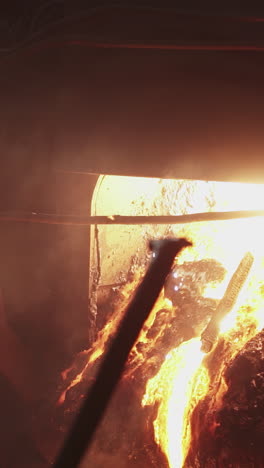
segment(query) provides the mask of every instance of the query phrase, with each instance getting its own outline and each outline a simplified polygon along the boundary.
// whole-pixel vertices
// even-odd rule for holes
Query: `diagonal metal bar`
[[[163,286],[165,280],[171,269],[175,256],[185,247],[191,245],[186,239],[166,239],[168,240],[155,241],[150,244],[155,253],[155,257],[152,261],[144,278],[137,290],[133,299],[128,307],[115,338],[106,355],[100,368],[96,379],[85,400],[54,466],[54,468],[77,468],[92,439],[96,429],[103,416],[112,394],[120,378],[129,354],[139,334],[141,329],[151,310]]]

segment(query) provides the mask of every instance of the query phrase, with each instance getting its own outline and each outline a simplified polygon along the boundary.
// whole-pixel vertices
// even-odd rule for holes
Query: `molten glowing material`
[[[204,356],[200,349],[201,346],[199,337],[195,339],[182,343],[179,347],[168,354],[158,374],[153,378],[148,381],[145,395],[142,402],[143,406],[148,405],[152,405],[158,402],[160,403],[156,420],[154,421],[155,437],[157,444],[161,446],[168,459],[170,466],[174,468],[180,468],[183,464],[190,441],[190,429],[188,426],[188,416],[191,407],[195,407],[199,400],[207,394],[209,380],[205,368],[200,369],[203,357]],[[199,375],[196,374],[199,368]]]

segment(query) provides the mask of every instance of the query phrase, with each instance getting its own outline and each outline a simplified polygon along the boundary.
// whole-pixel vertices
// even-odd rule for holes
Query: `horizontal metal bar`
[[[151,224],[155,225],[170,224],[186,224],[196,222],[218,221],[245,218],[260,217],[264,216],[264,210],[243,210],[241,211],[215,212],[204,212],[172,216],[172,215],[165,216],[161,215],[145,216],[125,216],[121,215],[101,216],[87,216],[65,215],[50,214],[38,213],[25,215],[0,213],[0,222],[34,223],[59,225],[76,226],[105,225],[144,225]]]

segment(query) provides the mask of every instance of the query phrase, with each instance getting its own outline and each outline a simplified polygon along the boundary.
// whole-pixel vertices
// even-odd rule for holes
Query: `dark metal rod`
[[[166,224],[184,224],[196,222],[218,221],[244,218],[259,217],[264,216],[264,210],[242,210],[240,211],[216,212],[205,212],[172,216],[125,216],[121,215],[97,216],[87,216],[65,215],[48,214],[40,213],[27,215],[14,214],[8,214],[0,213],[0,222],[38,223],[45,224],[76,226],[105,225],[142,225],[151,224],[155,225]]]
[[[143,280],[136,292],[134,297],[129,305],[112,344],[103,361],[100,368],[95,382],[91,388],[67,438],[64,446],[53,468],[76,468],[79,464],[91,441],[95,431],[98,425],[101,420],[113,392],[120,378],[129,354],[139,334],[142,327],[158,297],[167,276],[172,266],[175,256],[180,252],[182,248],[192,244],[184,239],[173,239],[153,242],[156,252],[156,258],[153,259]]]

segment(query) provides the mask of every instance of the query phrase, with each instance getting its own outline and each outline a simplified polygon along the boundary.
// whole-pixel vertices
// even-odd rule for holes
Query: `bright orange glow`
[[[225,280],[220,284],[209,284],[203,294],[205,297],[222,298],[229,280],[245,252],[250,249],[255,258],[254,265],[248,279],[240,292],[238,299],[233,309],[223,320],[220,327],[220,335],[229,342],[232,346],[227,357],[229,362],[243,345],[264,327],[264,298],[260,288],[264,283],[264,222],[262,217],[252,219],[232,220],[227,222],[203,223],[196,225],[183,226],[180,235],[186,235],[192,240],[194,245],[192,249],[185,249],[180,258],[180,262],[189,261],[202,258],[216,258],[226,267],[227,273]],[[184,461],[191,443],[190,422],[190,416],[197,403],[208,393],[209,379],[206,367],[203,363],[203,355],[200,349],[200,340],[197,338],[181,345],[178,349],[173,350],[166,359],[157,375],[148,381],[144,398],[142,402],[143,406],[159,402],[158,416],[154,422],[155,439],[167,457],[170,468],[180,468],[184,466]],[[244,184],[223,184],[216,184],[217,209],[227,210],[263,207],[264,203],[264,187]],[[215,404],[219,404],[226,388],[223,383]]]
[[[81,371],[75,377],[70,384],[66,389],[60,396],[58,400],[59,405],[64,403],[68,391],[82,381],[84,377],[86,370],[96,361],[101,357],[106,350],[109,339],[114,335],[116,331],[122,317],[123,313],[123,309],[124,305],[122,301],[121,301],[120,305],[115,314],[106,324],[104,328],[100,331],[96,340],[91,348],[79,354],[87,354],[87,360],[85,365]],[[138,271],[132,283],[127,284],[123,291],[123,299],[126,304],[129,297],[130,297],[137,284],[142,273]],[[67,377],[68,373],[73,369],[73,365],[69,368],[61,373],[63,381]]]
[[[179,347],[168,354],[158,374],[153,378],[148,381],[145,395],[142,402],[143,406],[148,405],[152,405],[158,402],[160,403],[157,417],[154,423],[156,443],[161,446],[168,459],[170,466],[174,468],[182,467],[190,441],[191,436],[188,424],[188,415],[190,412],[190,399],[192,403],[193,408],[202,397],[207,394],[209,380],[204,366],[201,371],[200,367],[204,356],[200,349],[201,346],[199,337],[183,343]],[[199,369],[199,376],[197,373]]]
[[[245,252],[250,251],[254,257],[254,264],[232,310],[220,323],[220,339],[228,343],[224,361],[219,365],[218,376],[220,382],[226,366],[247,341],[264,327],[264,218],[252,218],[235,220],[197,223],[179,226],[170,226],[170,235],[185,236],[193,242],[193,247],[184,250],[177,261],[179,265],[204,259],[215,259],[228,271],[222,283],[208,283],[205,289],[202,293],[203,297],[221,300],[227,287],[229,281]],[[154,424],[155,440],[166,456],[169,468],[182,468],[193,438],[190,421],[194,409],[198,403],[210,390],[210,382],[205,355],[201,351],[200,335],[192,339],[171,350],[167,355],[155,376],[147,380],[142,406],[158,405],[157,415]],[[165,297],[163,291],[142,330],[137,343],[132,351],[123,378],[129,378],[137,368],[144,365],[144,358],[149,355],[146,350],[153,349],[158,353],[159,339],[164,329],[177,314],[179,310]],[[212,211],[227,211],[245,209],[264,209],[264,185],[217,183],[210,182],[210,188],[214,202]],[[169,205],[168,214],[178,214],[177,201],[181,205],[181,191],[176,192],[179,199],[175,196],[178,181],[165,181],[164,185],[147,179],[139,188],[139,199],[146,197],[148,208],[151,212],[151,197],[166,195]],[[87,351],[87,361],[85,367],[74,379],[62,397],[62,402],[68,389],[72,387],[82,380],[86,369],[105,352],[109,337],[114,333],[125,308],[123,303],[113,320],[108,322],[103,330],[99,333],[98,338],[91,350]],[[157,316],[163,309],[167,319],[156,331],[154,337],[150,338],[148,332],[151,330]],[[204,211],[205,196],[202,190],[199,198],[195,197],[195,206],[185,212]],[[213,405],[220,405],[222,396],[227,388],[222,381]],[[117,189],[118,179],[111,176],[115,184],[114,199],[118,200],[119,194]],[[124,296],[127,301],[139,278],[129,286],[129,292]],[[109,205],[106,209],[107,214],[112,214],[109,199]],[[125,199],[122,197],[122,209],[126,210]],[[188,181],[188,190],[192,193],[191,181]],[[135,229],[139,238],[142,233],[139,228]],[[144,352],[136,345],[143,344]],[[206,189],[202,182],[200,188]],[[169,197],[170,189],[173,195]],[[135,182],[134,178],[131,187]]]

